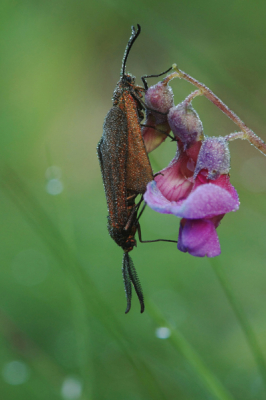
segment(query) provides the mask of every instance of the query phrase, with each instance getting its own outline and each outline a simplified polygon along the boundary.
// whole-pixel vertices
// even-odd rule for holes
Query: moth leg
[[[164,174],[160,172],[156,173],[155,173],[153,177],[155,178],[155,177],[160,175],[163,176],[164,176]]]
[[[122,229],[127,230],[129,229],[133,219],[136,212],[137,205],[134,205],[134,206],[127,222],[124,228]]]
[[[159,77],[167,73],[174,68],[172,67],[174,66],[171,67],[167,70],[159,74],[155,75],[150,75],[142,76],[141,79],[143,83],[145,90],[149,89],[148,88],[148,86],[146,80],[146,79],[152,77]]]
[[[137,218],[137,222],[138,222],[141,216],[145,209],[146,205],[145,201],[140,212]],[[143,198],[142,199],[143,201]],[[139,224],[138,225],[139,227]]]
[[[177,139],[164,131],[153,126],[144,124],[140,124],[142,128],[143,127],[151,128],[153,129],[160,133],[164,134],[165,135],[170,138],[171,138],[172,141],[177,141]]]
[[[126,200],[128,201],[136,198],[138,194],[134,194],[132,195],[127,197]]]
[[[144,109],[157,113],[161,115],[165,115],[165,116],[169,113],[164,113],[154,109],[147,107],[147,106],[143,100],[138,96],[136,92],[132,91],[132,97],[134,97],[141,105]]]
[[[128,230],[129,229],[133,219],[141,204],[143,200],[143,196],[142,196],[139,202],[136,204],[134,206],[127,222],[124,228],[124,230]],[[127,197],[127,200],[132,199],[138,196],[136,195],[138,194]],[[141,214],[143,212],[142,210]],[[139,218],[138,216],[138,218],[137,221]]]
[[[138,224],[137,228],[139,240],[142,243],[150,243],[162,241],[165,242],[169,242],[177,244],[177,241],[165,239],[148,240],[142,240],[141,231],[140,225]]]

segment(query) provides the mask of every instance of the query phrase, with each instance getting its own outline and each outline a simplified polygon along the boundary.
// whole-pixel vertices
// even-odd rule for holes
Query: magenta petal
[[[239,202],[238,198],[233,197],[228,191],[214,184],[204,184],[199,186],[192,192],[190,194],[186,200],[182,202],[182,205],[173,205],[171,209],[173,214],[180,217],[191,219],[207,218],[211,218],[215,216],[227,213],[232,211],[236,211],[239,207]]]
[[[239,203],[238,198],[233,197],[227,190],[213,184],[204,184],[197,187],[195,191],[191,192],[187,199],[179,201],[170,201],[166,199],[158,188],[154,180],[147,185],[147,189],[144,195],[145,202],[154,210],[161,213],[171,214],[171,213],[179,217],[190,219],[211,218],[215,216],[227,213],[232,211],[236,211],[239,207]]]
[[[212,221],[208,220],[203,220],[200,219],[196,220],[185,220],[184,226],[180,225],[179,235],[178,242],[178,249],[183,252],[187,252],[193,256],[202,257],[206,256],[209,257],[213,257],[218,256],[221,252],[220,245],[218,237],[216,230]]]
[[[185,220],[181,220],[179,230],[179,234],[177,244],[178,251],[179,250],[183,252],[187,252],[187,247],[184,245],[183,240],[183,227],[184,229],[182,222],[182,221],[186,221]]]
[[[147,152],[149,153],[155,149],[167,138],[167,134],[169,134],[170,130],[170,128],[167,122],[164,123],[160,125],[156,125],[155,123],[155,119],[153,115],[149,114],[142,129],[142,134]],[[166,132],[166,134],[159,132],[161,131]]]
[[[157,182],[153,181],[148,183],[146,191],[144,195],[144,200],[153,210],[161,213],[170,214],[173,212],[171,210],[172,206],[172,202],[171,202],[164,197],[158,188],[156,183]]]
[[[186,177],[181,171],[181,167],[186,167],[188,162],[192,163],[189,158],[185,155],[179,156],[178,151],[175,157],[165,169],[161,170],[159,175],[156,176],[155,180],[160,191],[164,197],[170,201],[175,202],[182,200],[188,196],[192,189],[193,185],[192,171],[187,171],[191,173],[191,178]],[[192,169],[194,166],[191,166]]]

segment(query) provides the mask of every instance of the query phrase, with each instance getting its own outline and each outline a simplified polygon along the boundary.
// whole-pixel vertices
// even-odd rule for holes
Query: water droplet
[[[20,361],[14,360],[15,361],[8,362],[4,367],[2,371],[2,375],[5,381],[11,385],[18,385],[22,384],[28,380],[29,376],[29,370],[26,364],[25,363]]]
[[[47,184],[46,187],[47,192],[52,195],[56,195],[60,194],[63,190],[63,184],[59,179],[55,178],[54,179],[50,179]]]
[[[82,392],[82,386],[81,382],[77,379],[72,377],[67,377],[64,381],[62,385],[61,392],[62,396],[64,399],[73,400],[77,399],[81,396]]]
[[[170,337],[171,333],[170,329],[166,327],[161,327],[157,328],[155,333],[157,338],[164,339],[166,339]]]

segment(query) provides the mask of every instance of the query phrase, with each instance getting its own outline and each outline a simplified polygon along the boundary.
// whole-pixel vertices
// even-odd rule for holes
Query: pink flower
[[[145,202],[154,210],[161,213],[173,214],[182,219],[180,225],[178,243],[178,249],[191,255],[201,257],[205,256],[212,257],[219,255],[221,251],[216,229],[224,215],[239,208],[239,199],[236,191],[229,181],[229,152],[227,142],[222,138],[214,137],[188,143],[180,143],[176,155],[167,168],[163,169],[147,187],[144,197]]]

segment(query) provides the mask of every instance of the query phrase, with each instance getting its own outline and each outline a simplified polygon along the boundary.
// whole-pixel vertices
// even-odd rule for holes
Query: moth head
[[[129,74],[125,74],[122,78],[122,83],[125,85],[127,85],[132,86],[130,85],[135,85],[135,77],[133,75]]]

